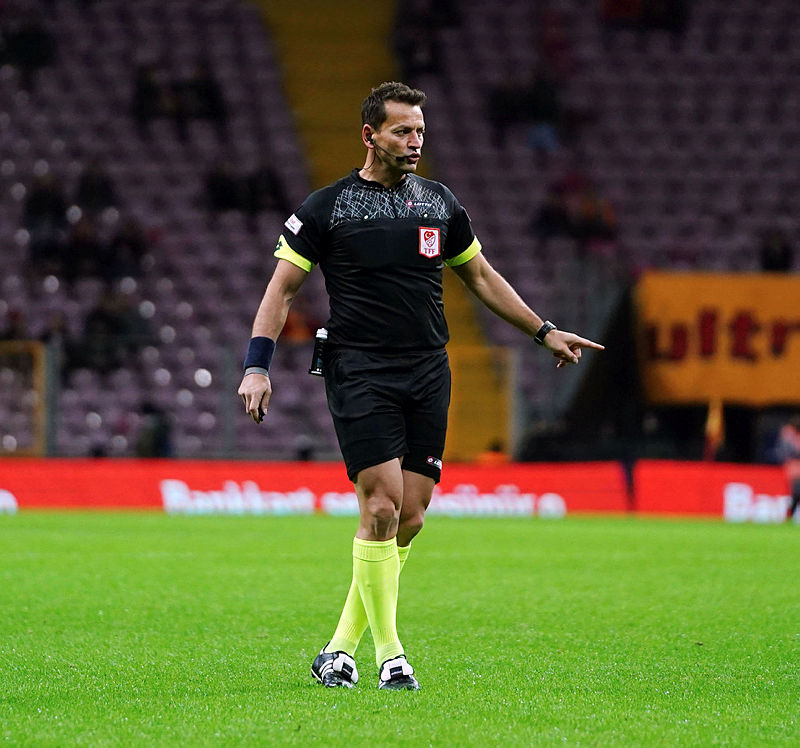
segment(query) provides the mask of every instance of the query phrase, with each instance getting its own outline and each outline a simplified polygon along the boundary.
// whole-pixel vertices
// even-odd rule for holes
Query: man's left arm
[[[546,322],[528,306],[512,287],[497,271],[493,269],[480,251],[473,258],[462,264],[451,266],[468,289],[491,311],[532,338],[537,339],[537,333],[544,332],[538,341],[551,351],[554,357],[558,359],[557,367],[561,368],[568,363],[579,363],[582,348],[603,350],[604,346],[570,332],[559,330],[554,327],[548,331],[542,329]]]

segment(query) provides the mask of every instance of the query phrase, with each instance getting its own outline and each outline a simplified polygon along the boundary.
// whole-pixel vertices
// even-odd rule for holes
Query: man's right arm
[[[519,296],[511,286],[488,262],[481,252],[463,264],[452,266],[469,290],[490,310],[534,339],[545,321],[535,313]],[[603,350],[604,346],[570,332],[551,327],[550,331],[545,333],[544,340],[540,341],[558,359],[557,368],[561,368],[569,363],[577,364],[582,356],[581,348],[589,348]]]
[[[252,328],[252,337],[266,337],[276,342],[285,323],[291,303],[308,275],[307,271],[284,259],[280,258],[259,306]],[[271,384],[268,376],[260,373],[251,373],[244,376],[237,392],[243,400],[246,412],[250,414],[256,423],[260,423],[267,411],[271,392]]]

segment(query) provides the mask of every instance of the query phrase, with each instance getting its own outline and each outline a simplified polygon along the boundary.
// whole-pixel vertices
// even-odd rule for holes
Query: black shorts
[[[350,480],[355,481],[359,471],[398,457],[403,458],[403,469],[431,477],[438,483],[441,475],[441,461],[444,448],[450,395],[450,369],[446,350],[388,353],[357,349],[331,348],[325,354],[325,377],[327,400]]]

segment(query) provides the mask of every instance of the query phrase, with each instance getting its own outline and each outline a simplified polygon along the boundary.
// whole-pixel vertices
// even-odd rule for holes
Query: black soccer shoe
[[[407,661],[404,654],[383,663],[381,667],[379,678],[378,688],[386,690],[420,690],[420,686],[414,675],[414,669]]]
[[[358,673],[354,659],[343,651],[328,653],[323,648],[313,661],[311,668],[311,675],[325,687],[332,688],[342,687],[352,688],[358,680]]]

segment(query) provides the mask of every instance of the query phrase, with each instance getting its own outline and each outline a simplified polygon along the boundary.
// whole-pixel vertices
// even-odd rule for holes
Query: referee
[[[257,311],[239,390],[246,410],[258,424],[266,414],[272,390],[268,372],[277,341],[292,301],[313,267],[320,265],[330,302],[327,343],[323,358],[327,398],[349,479],[354,482],[361,517],[353,545],[353,578],[337,629],[311,665],[312,675],[326,687],[351,687],[359,680],[354,655],[367,625],[371,629],[379,672],[378,688],[393,690],[415,690],[420,688],[396,631],[398,579],[441,474],[450,392],[450,372],[445,346],[449,338],[442,302],[442,273],[445,265],[453,269],[472,293],[491,310],[553,353],[559,367],[579,362],[582,348],[603,349],[599,344],[558,329],[532,311],[484,257],[466,211],[445,185],[415,175],[424,139],[423,92],[392,81],[373,89],[362,104],[361,140],[367,150],[364,167],[311,194],[286,223],[276,249],[277,265]]]

